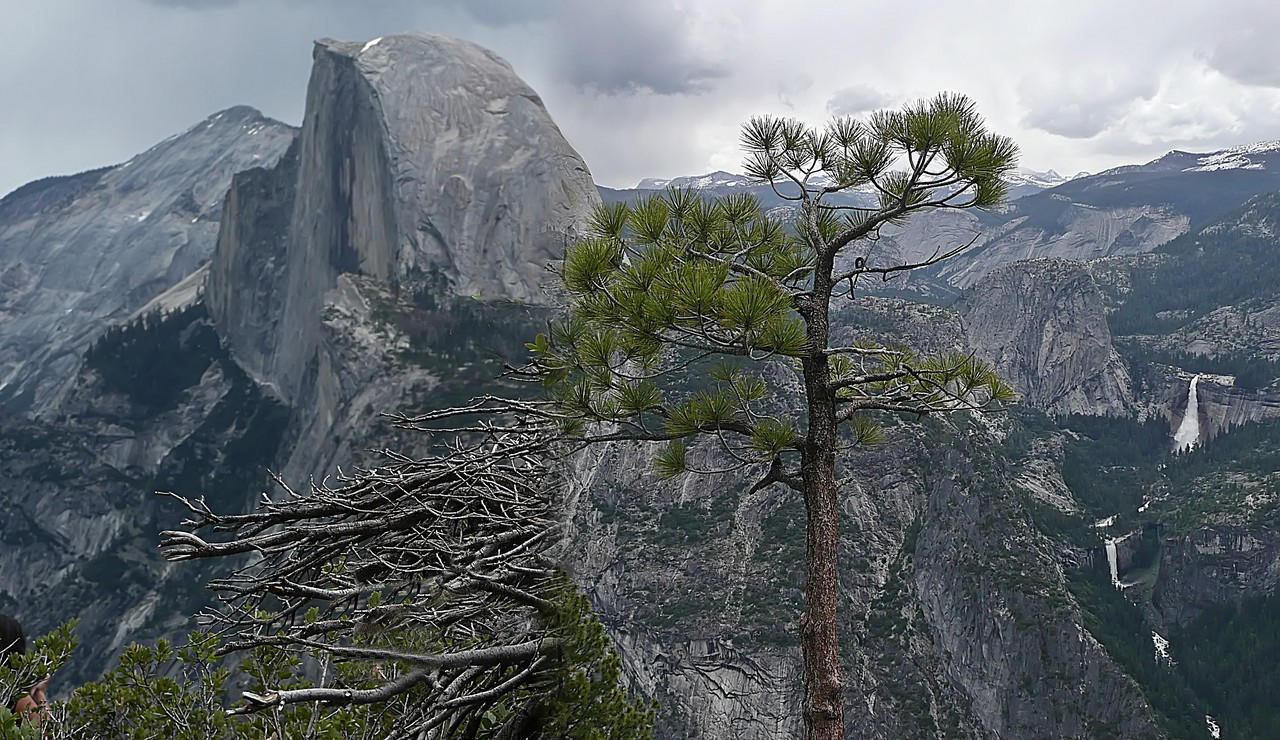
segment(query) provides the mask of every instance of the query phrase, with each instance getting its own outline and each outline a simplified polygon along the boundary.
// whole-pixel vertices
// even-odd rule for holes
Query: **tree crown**
[[[845,347],[830,347],[828,320],[832,300],[855,295],[859,277],[893,274],[932,265],[961,251],[963,244],[917,263],[892,264],[877,260],[873,249],[882,226],[899,222],[917,211],[944,208],[990,208],[999,203],[1007,187],[1002,179],[1016,163],[1016,148],[1008,138],[987,132],[971,101],[961,95],[943,94],[898,110],[877,112],[864,121],[838,117],[819,130],[793,120],[758,116],[742,127],[747,172],[793,206],[785,219],[747,192],[711,199],[689,189],[671,189],[630,204],[606,204],[597,209],[583,238],[568,247],[562,266],[563,283],[573,296],[569,315],[531,342],[534,370],[551,389],[562,431],[587,439],[625,438],[668,442],[657,462],[661,472],[672,474],[688,470],[685,439],[699,435],[712,436],[738,463],[777,463],[790,451],[802,451],[802,415],[779,407],[791,374],[768,366],[802,371],[807,363],[821,363],[827,382],[817,392],[832,395],[839,409],[838,420],[853,432],[848,444],[866,444],[882,436],[869,411],[922,413],[991,407],[1013,398],[1012,390],[982,361],[957,351],[921,357],[906,347],[862,338]],[[863,199],[832,202],[832,195],[856,190]],[[857,245],[862,254],[852,261],[842,258]]]

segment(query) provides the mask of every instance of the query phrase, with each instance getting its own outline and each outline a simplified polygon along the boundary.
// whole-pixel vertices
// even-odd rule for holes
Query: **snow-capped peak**
[[[1280,141],[1265,141],[1252,144],[1229,148],[1198,156],[1195,166],[1184,168],[1186,172],[1202,172],[1235,169],[1241,169],[1260,170],[1265,168],[1265,162],[1257,160],[1249,156],[1273,152],[1280,150]]]
[[[636,189],[649,190],[663,189],[669,187],[676,187],[700,189],[722,187],[739,187],[751,185],[752,181],[744,175],[721,171],[696,176],[684,176],[671,179],[645,178],[637,184]]]
[[[1017,171],[1007,176],[1006,180],[1013,185],[1028,185],[1046,189],[1055,187],[1071,180],[1086,176],[1090,173],[1081,171],[1071,176],[1064,176],[1053,169],[1038,171],[1020,167]]]

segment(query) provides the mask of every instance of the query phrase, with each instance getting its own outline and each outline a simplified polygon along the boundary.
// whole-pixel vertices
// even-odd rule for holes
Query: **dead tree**
[[[310,701],[336,706],[400,701],[393,737],[473,737],[480,723],[503,717],[510,737],[537,711],[538,696],[548,688],[562,637],[557,630],[557,595],[566,582],[554,556],[563,531],[555,485],[560,475],[551,450],[555,438],[541,425],[504,427],[478,422],[441,453],[419,460],[388,452],[386,465],[339,476],[334,487],[320,483],[300,492],[276,476],[277,494],[264,494],[255,512],[235,515],[216,513],[202,500],[166,493],[182,502],[191,514],[181,529],[162,532],[162,553],[172,561],[223,557],[236,564],[230,574],[210,582],[222,605],[208,617],[226,655],[269,646],[300,654],[326,656],[362,668],[360,682],[331,677],[316,688],[280,687],[248,694],[230,712],[244,714]]]

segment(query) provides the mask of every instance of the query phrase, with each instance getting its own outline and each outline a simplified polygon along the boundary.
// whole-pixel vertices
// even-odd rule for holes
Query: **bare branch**
[[[183,529],[163,532],[162,553],[169,559],[221,558],[252,553],[252,562],[237,557],[235,570],[211,583],[224,606],[207,618],[222,639],[221,655],[265,646],[335,658],[365,666],[374,683],[311,688],[271,687],[245,696],[232,713],[247,714],[294,703],[318,702],[337,706],[383,702],[412,694],[411,709],[398,716],[397,734],[415,735],[433,728],[464,727],[495,701],[507,701],[516,713],[536,694],[516,691],[548,680],[563,645],[555,603],[566,582],[555,564],[563,530],[557,492],[562,472],[556,460],[560,443],[548,426],[559,414],[547,403],[485,397],[463,407],[394,418],[403,427],[480,417],[467,425],[475,430],[443,444],[442,452],[419,460],[391,454],[384,466],[338,475],[335,488],[323,483],[298,492],[279,482],[283,497],[264,495],[256,511],[239,515],[220,515],[203,502],[168,493],[191,514]],[[493,422],[495,410],[512,415],[509,425]]]

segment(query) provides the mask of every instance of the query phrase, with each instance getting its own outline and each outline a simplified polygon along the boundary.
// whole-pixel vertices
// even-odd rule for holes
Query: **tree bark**
[[[810,352],[802,361],[808,408],[808,422],[801,469],[807,518],[805,608],[801,621],[801,635],[805,691],[804,715],[807,740],[844,740],[842,678],[838,634],[838,494],[835,476],[835,452],[837,444],[837,428],[834,392],[831,388],[829,362],[824,350],[828,347],[831,256],[820,249],[812,301],[803,314],[806,321]]]

